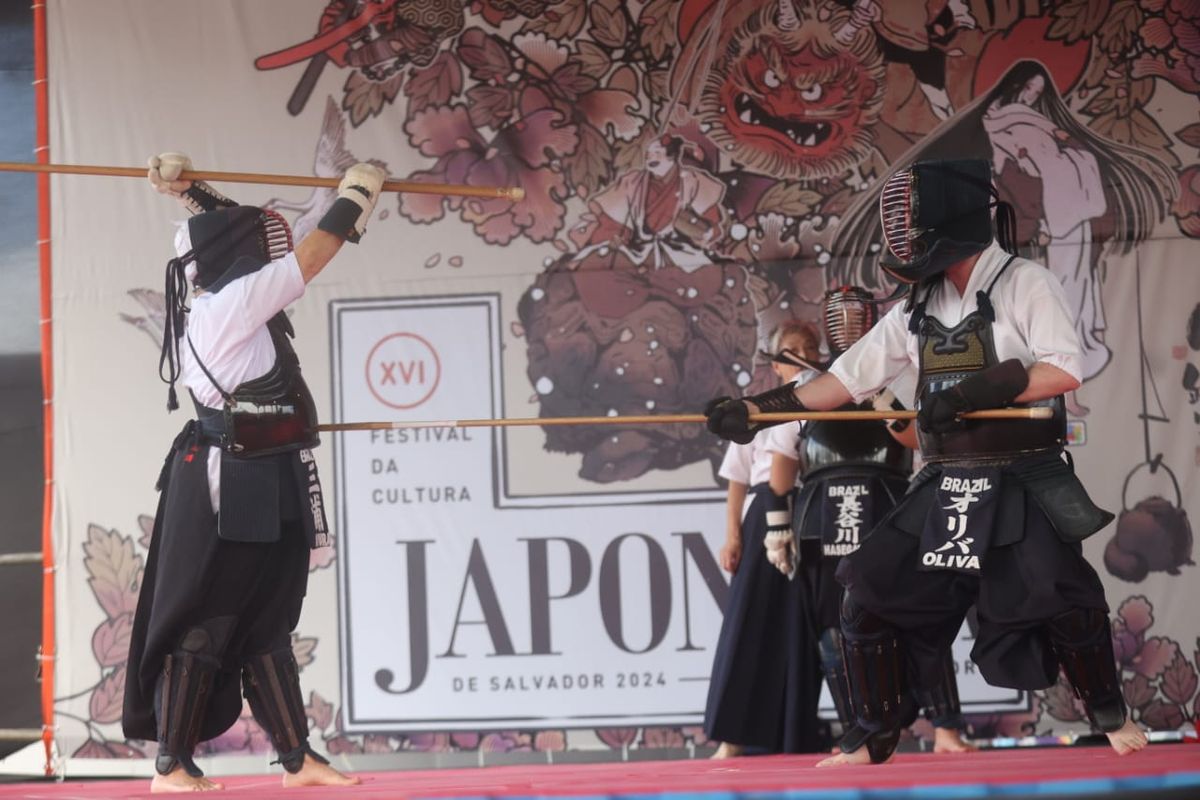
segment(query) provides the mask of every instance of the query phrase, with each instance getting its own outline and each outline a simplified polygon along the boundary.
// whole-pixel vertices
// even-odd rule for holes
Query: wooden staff
[[[316,425],[317,431],[336,432],[366,430],[386,430],[412,428],[530,427],[543,426],[626,425],[704,423],[707,418],[701,414],[669,414],[664,415],[596,416],[536,418],[522,418],[336,423]],[[854,421],[873,421],[917,418],[917,411],[890,411],[856,410],[852,411],[817,411],[762,413],[750,415],[750,422],[779,422],[821,420]],[[1015,420],[1048,419],[1054,415],[1050,407],[1035,407],[980,410],[960,415],[965,419],[1004,419]]]
[[[495,187],[389,180],[383,183],[382,190],[388,191],[449,196],[476,197],[519,201],[525,197],[522,187]],[[236,172],[186,170],[180,173],[178,180],[200,180],[220,182],[336,188],[341,178]],[[148,168],[137,168],[91,165],[42,164],[20,162],[0,162],[0,172],[51,173],[146,178]]]

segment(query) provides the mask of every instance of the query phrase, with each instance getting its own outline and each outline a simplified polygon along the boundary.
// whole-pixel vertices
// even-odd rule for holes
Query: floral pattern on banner
[[[72,697],[57,700],[56,715],[86,727],[86,741],[71,755],[79,757],[127,758],[144,756],[140,743],[107,738],[104,729],[120,723],[123,704],[126,668],[133,617],[144,570],[144,559],[132,537],[93,524],[88,526],[87,538],[83,545],[83,566],[88,575],[88,584],[104,616],[93,632],[91,644],[99,675],[97,682]],[[61,708],[64,701],[87,698],[86,708],[76,713]]]
[[[672,371],[685,367],[685,351],[712,353],[719,369],[683,394],[733,395],[766,388],[772,375],[757,354],[781,320],[817,318],[823,289],[846,281],[890,292],[877,278],[878,235],[856,229],[858,212],[873,214],[873,187],[897,159],[945,155],[967,141],[984,144],[980,157],[994,157],[997,185],[1015,199],[1024,252],[1047,265],[1063,282],[1085,346],[1085,382],[1103,371],[1111,359],[1100,288],[1106,269],[1105,242],[1119,236],[1140,243],[1158,218],[1171,214],[1185,235],[1196,236],[1196,170],[1180,150],[1200,144],[1200,122],[1168,133],[1148,110],[1159,85],[1194,94],[1200,50],[1195,11],[1187,1],[1069,0],[1036,13],[964,2],[936,4],[786,0],[741,3],[597,0],[475,2],[467,14],[452,0],[366,4],[332,0],[320,18],[320,33],[350,19],[345,38],[327,42],[326,58],[349,72],[341,105],[353,127],[384,124],[378,116],[387,104],[402,103],[405,120],[398,132],[429,165],[406,176],[416,182],[521,187],[523,200],[399,195],[399,217],[424,225],[455,216],[488,244],[502,246],[520,239],[554,248],[542,280],[588,265],[635,276],[669,266],[696,269],[675,257],[686,251],[695,263],[731,261],[744,277],[754,335],[745,337],[746,320],[686,334]],[[587,326],[564,340],[537,307],[516,330],[526,339],[534,401],[543,416],[597,414],[579,388],[600,383],[563,359],[583,346],[598,367],[607,350],[600,331]],[[682,441],[631,430],[615,449],[593,441],[570,442],[548,427],[546,450],[580,454],[582,479],[601,482],[634,480],[649,470],[719,461],[723,450],[715,440]],[[657,196],[647,186],[655,141],[685,143],[667,159],[719,185],[718,212],[702,232],[685,222],[711,206],[676,204],[671,225],[644,212]],[[306,46],[300,44],[258,60],[260,70],[295,64]],[[605,329],[638,331],[634,314],[615,312],[602,320]],[[668,409],[646,386],[643,413]],[[861,264],[837,263],[846,247],[862,252]],[[1067,400],[1073,415],[1086,416],[1088,408],[1072,393]],[[590,248],[620,242],[599,263]],[[1091,207],[1071,203],[1067,195],[1096,197]],[[1021,70],[1022,59],[1038,59],[1039,70]],[[1070,162],[1066,180],[1048,178]],[[687,304],[666,298],[683,315]],[[834,242],[837,224],[849,232]],[[652,454],[630,457],[642,445]],[[989,107],[972,108],[986,94]]]

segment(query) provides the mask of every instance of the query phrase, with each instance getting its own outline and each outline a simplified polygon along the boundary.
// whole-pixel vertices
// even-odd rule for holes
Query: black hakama
[[[742,559],[733,575],[713,665],[703,728],[710,739],[780,753],[816,752],[822,746],[816,720],[822,676],[816,642],[803,611],[804,598],[801,580],[789,580],[766,559],[764,545],[766,526],[763,507],[769,486],[761,483],[751,489],[752,500],[742,523]]]
[[[127,738],[156,740],[155,689],[166,656],[177,649],[187,630],[217,621],[224,632],[220,663],[199,738],[203,741],[218,736],[234,724],[242,711],[241,670],[245,657],[287,647],[298,620],[306,590],[311,545],[301,518],[293,466],[294,453],[273,457],[280,465],[280,538],[269,543],[232,541],[218,537],[217,517],[212,511],[207,473],[209,446],[201,441],[198,424],[189,421],[171,448],[158,481],[161,493],[131,637],[124,701],[123,729]]]
[[[938,675],[937,664],[955,639],[970,605],[977,606],[978,630],[971,657],[991,685],[1026,690],[1044,689],[1056,682],[1059,666],[1044,623],[1074,608],[1108,610],[1099,576],[1083,556],[1081,542],[1061,533],[1051,515],[1070,513],[1077,483],[1070,468],[1057,453],[1016,461],[999,469],[1002,479],[989,542],[977,574],[922,566],[921,536],[931,513],[937,513],[937,484],[944,467],[929,464],[914,480],[909,492],[855,553],[844,558],[836,574],[856,603],[903,632],[915,681]]]

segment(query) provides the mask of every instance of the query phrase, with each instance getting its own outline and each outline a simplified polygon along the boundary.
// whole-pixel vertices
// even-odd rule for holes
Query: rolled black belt
[[[199,436],[204,439],[210,444],[217,446],[222,446],[225,439],[226,430],[225,417],[223,410],[209,408],[196,402],[196,408]]]

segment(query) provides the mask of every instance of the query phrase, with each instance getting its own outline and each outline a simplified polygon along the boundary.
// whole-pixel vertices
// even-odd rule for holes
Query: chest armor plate
[[[286,318],[282,323],[276,318],[268,324],[276,354],[275,364],[264,375],[238,385],[230,394],[223,410],[208,409],[198,405],[201,423],[205,430],[220,439],[222,447],[228,452],[241,457],[253,457],[313,448],[319,444],[319,437],[315,429],[317,417],[313,398],[301,374],[298,359],[285,330]]]
[[[1066,439],[1066,416],[1063,398],[1059,396],[1021,406],[1048,406],[1054,410],[1053,417],[1043,420],[966,420],[959,429],[944,434],[928,433],[918,428],[918,439],[924,458],[928,461],[990,460],[1021,456],[1035,452],[1063,447]],[[970,375],[998,364],[992,333],[992,322],[976,310],[963,319],[958,325],[948,328],[932,317],[926,315],[921,322],[919,334],[920,372],[918,382],[918,406],[933,393],[951,387]]]
[[[892,467],[905,473],[911,471],[912,453],[889,434],[883,421],[842,421],[816,420],[806,424],[802,430],[799,451],[801,480],[820,468],[838,464],[878,464]],[[860,405],[848,404],[838,410],[870,410],[871,406],[865,403]]]

